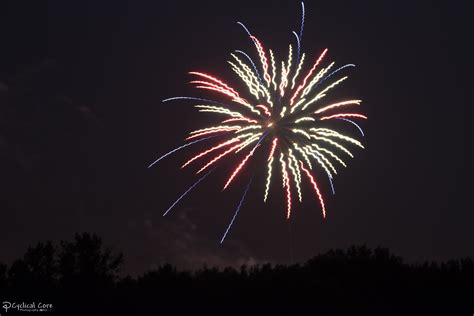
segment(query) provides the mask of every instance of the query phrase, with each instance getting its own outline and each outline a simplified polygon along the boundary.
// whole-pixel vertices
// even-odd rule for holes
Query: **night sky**
[[[1,4],[0,32],[0,261],[8,263],[22,255],[28,246],[44,240],[71,240],[75,232],[96,232],[106,244],[125,254],[125,272],[136,274],[168,262],[183,268],[194,268],[206,263],[221,266],[263,262],[284,263],[302,261],[331,248],[362,244],[387,247],[409,261],[436,260],[474,256],[474,214],[472,205],[473,137],[472,56],[467,47],[471,39],[467,4],[442,1],[307,1],[303,49],[313,61],[325,47],[330,48],[325,62],[354,63],[357,67],[348,71],[350,79],[332,92],[343,98],[362,98],[361,109],[370,119],[363,123],[365,150],[355,150],[356,156],[335,178],[335,197],[326,183],[321,184],[329,215],[323,221],[319,204],[306,187],[304,204],[295,207],[289,224],[285,217],[286,207],[280,190],[273,190],[271,203],[262,204],[265,169],[252,165],[228,191],[221,193],[222,185],[238,159],[218,170],[168,215],[161,217],[170,204],[196,180],[192,171],[178,168],[194,150],[184,150],[151,169],[146,168],[156,157],[181,144],[187,132],[212,123],[212,116],[198,115],[191,102],[160,103],[165,98],[181,95],[206,95],[191,88],[189,71],[208,71],[245,90],[226,63],[232,50],[241,49],[256,57],[251,41],[236,21],[243,21],[265,45],[285,56],[289,42],[294,44],[293,30],[298,31],[300,19],[299,1],[150,1],[146,2],[96,1],[12,1]],[[218,244],[253,170],[257,170],[247,199],[224,245]]]

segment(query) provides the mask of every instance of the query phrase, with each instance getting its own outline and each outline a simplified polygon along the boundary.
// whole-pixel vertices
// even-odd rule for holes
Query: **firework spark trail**
[[[174,149],[163,155],[156,160],[147,167],[150,168],[157,163],[168,156],[179,150],[187,147],[196,143],[209,139],[219,136],[221,135],[215,135],[208,137],[190,142]]]
[[[287,196],[287,219],[289,219],[291,214],[291,205],[292,207],[291,198],[291,191],[289,178],[288,173],[286,169],[286,165],[284,162],[283,166],[283,170],[282,168],[284,178]]]
[[[238,126],[234,127],[232,127],[218,128],[206,131],[201,132],[190,136],[185,139],[188,140],[198,137],[199,137],[210,134],[225,132],[236,131],[234,130],[238,130],[241,128]]]
[[[288,85],[288,75],[290,74],[291,70],[293,55],[292,45],[290,43],[289,48],[289,52],[288,56],[287,67],[285,70],[285,77],[284,81],[285,81],[284,87],[285,89]]]
[[[304,25],[305,15],[305,11],[304,2],[301,2],[302,12],[300,28],[299,37],[297,33],[296,35],[296,32],[292,32],[294,33],[296,37],[298,42],[297,57],[297,63],[299,63],[300,57],[300,45],[302,40]]]
[[[210,75],[204,73],[198,72],[189,72],[189,74],[197,75],[198,76],[203,77],[210,80],[215,82],[218,85],[225,90],[230,92],[233,95],[237,97],[240,97],[238,92],[234,90],[234,89],[230,87],[225,83],[218,79]]]
[[[204,132],[211,131],[217,129],[235,128],[241,128],[240,126],[224,125],[220,125],[218,126],[214,126],[206,128],[199,129],[191,132],[189,133],[190,135],[197,134]]]
[[[351,123],[358,128],[362,136],[365,136],[363,130],[358,124],[351,120],[344,118],[337,118],[337,119],[346,121],[350,123]]]
[[[328,50],[327,48],[326,48],[319,57],[307,75],[304,79],[302,83],[296,90],[293,96],[290,100],[290,105],[293,105],[294,101],[294,100],[298,94],[305,86],[308,78],[310,78],[312,74],[321,61],[324,57]]]
[[[261,104],[257,105],[254,107],[261,108],[263,109],[265,114],[269,117],[271,117],[271,113],[267,107]]]
[[[253,71],[252,72],[252,68],[251,68],[241,60],[235,54],[231,54],[234,58],[239,64],[248,76],[252,79],[252,83],[255,82],[254,84],[256,87],[258,92],[260,93],[261,86],[263,86],[262,82],[259,75],[258,71],[255,67]],[[253,63],[253,62],[250,58],[250,62]],[[258,100],[258,95],[257,98]]]
[[[332,177],[331,171],[327,167],[324,159],[321,159],[321,154],[317,151],[309,147],[304,147],[307,149],[307,153],[317,161],[318,163],[324,170],[328,176],[328,177]]]
[[[244,121],[249,123],[253,123],[257,124],[258,122],[258,121],[251,119],[250,119],[246,117],[236,117],[238,118],[233,118],[222,121],[221,123],[235,122],[240,121]]]
[[[249,125],[246,127],[244,127],[238,130],[236,133],[240,133],[244,131],[255,129],[260,129],[262,128],[261,125]]]
[[[273,156],[278,142],[278,138],[274,138],[272,142],[272,145],[271,150],[269,156],[267,160],[270,160]]]
[[[293,144],[295,148],[303,157],[308,165],[310,169],[312,169],[312,165],[309,158],[307,154],[303,149],[299,147],[297,143],[293,143]]]
[[[324,201],[321,194],[316,182],[311,174],[304,166],[301,160],[300,163],[302,169],[306,174],[312,184],[319,199],[322,209],[323,218],[327,217],[326,216],[326,212],[325,208]]]
[[[292,207],[291,200],[291,191],[289,178],[288,173],[286,168],[286,164],[284,160],[284,154],[282,153],[281,152],[280,157],[281,168],[282,172],[283,188],[286,188],[287,206],[287,219],[289,219],[291,212],[291,205]]]
[[[293,174],[293,177],[297,190],[299,202],[302,202],[302,194],[300,185],[301,181],[301,177],[298,164],[297,163],[296,157],[292,154],[292,149],[289,149],[288,165],[292,174]]]
[[[237,22],[237,24],[241,25],[245,31],[249,36],[250,37],[252,38],[252,35],[246,26],[241,22]]]
[[[253,149],[249,154],[249,156],[252,156],[256,148],[259,147],[262,141],[266,136],[268,132],[264,132],[266,133],[259,133],[255,134],[252,136],[246,141],[241,144],[240,148],[235,151],[235,153],[237,153],[252,143],[260,137],[260,138],[257,143]],[[245,163],[248,158],[247,156],[242,163],[242,165],[245,164]],[[241,166],[239,166],[238,168],[240,171]],[[229,179],[229,181],[230,183],[231,179]],[[234,177],[235,175],[231,176]],[[224,188],[223,191],[225,188],[224,186]]]
[[[302,16],[301,20],[300,31],[299,36],[301,42],[303,35],[304,24],[305,18],[305,8],[303,0],[301,3],[302,9]]]
[[[318,72],[318,74],[314,77],[303,91],[302,95],[301,93],[301,98],[305,97],[308,94],[312,91],[315,85],[325,74],[328,71],[333,67],[335,63],[333,61],[329,66],[322,69]]]
[[[200,85],[196,86],[196,88],[210,90],[222,93],[223,94],[232,97],[232,101],[240,104],[252,109],[251,105],[244,99],[234,95],[230,90],[227,90],[223,88],[211,83],[207,83],[206,85]]]
[[[217,88],[213,86],[209,85],[204,85],[199,86],[196,86],[196,88],[201,89],[205,89],[209,90],[216,91],[229,96],[232,97],[232,101],[241,104],[245,106],[249,106],[248,102],[243,99],[239,98],[237,98],[229,91],[222,88]]]
[[[336,142],[332,140],[325,137],[315,136],[316,135],[311,135],[311,137],[317,140],[321,140],[330,144],[343,151],[352,158],[354,157],[352,153],[343,146]],[[313,144],[311,145],[316,145],[314,144]]]
[[[211,170],[199,179],[190,187],[171,205],[163,215],[164,216],[166,216],[180,201],[183,198],[202,181],[210,174],[215,170],[215,168]]]
[[[224,187],[223,186],[223,190],[225,190],[235,177],[243,167],[250,157],[253,156],[254,152],[260,145],[259,142],[250,152],[241,162],[238,167],[237,167],[229,178]]]
[[[311,144],[319,151],[320,151],[324,152],[328,154],[342,165],[345,167],[347,166],[339,157],[332,152],[326,149],[321,147],[316,144]]]
[[[244,81],[248,88],[251,94],[258,100],[260,96],[259,92],[258,81],[256,85],[253,82],[242,70],[237,65],[230,61],[227,62],[233,67],[231,67],[234,72]],[[235,58],[236,58],[236,56],[232,54],[230,55]],[[257,89],[255,89],[255,86],[256,86]]]
[[[314,123],[315,119],[312,117],[302,117],[294,121],[295,124],[297,124],[301,122],[308,121],[313,121]]]
[[[282,151],[280,154],[279,161],[281,165],[282,175],[282,188],[285,188],[286,178],[285,178],[283,170],[285,169],[284,154]]]
[[[189,72],[189,74],[200,76],[215,82],[215,84],[209,82],[201,81],[194,81],[196,82],[200,82],[205,84],[205,86],[195,86],[198,88],[216,91],[232,97],[234,102],[241,104],[249,108],[252,112],[260,113],[256,110],[244,99],[240,97],[239,93],[225,83],[218,79],[214,77],[204,73],[198,72]]]
[[[190,164],[192,162],[209,153],[222,147],[224,147],[237,141],[239,141],[239,139],[237,138],[233,138],[233,139],[217,145],[197,155],[190,159],[180,167],[183,168]]]
[[[279,138],[274,138],[272,144],[272,145],[267,161],[268,161],[267,168],[268,171],[267,176],[265,189],[264,198],[264,202],[266,202],[268,195],[271,181],[272,169],[272,165],[274,158],[274,153],[277,145],[278,139]]]
[[[304,98],[303,98],[299,100],[295,105],[291,107],[290,112],[291,113],[293,113],[299,105],[303,104],[306,99]]]
[[[220,242],[222,244],[226,237],[238,214],[242,206],[243,202],[250,187],[252,180],[252,178],[251,178],[245,190],[243,195],[235,212],[230,223],[229,224]]]
[[[257,68],[255,63],[254,62],[248,54],[240,50],[235,50],[236,53],[239,53],[243,55],[248,59],[252,66],[258,78],[260,84],[262,84],[262,79],[260,74]]]
[[[297,54],[296,63],[298,64],[300,56],[300,40],[298,35],[295,31],[291,32],[293,33],[296,39],[297,43]]]
[[[236,154],[241,151],[248,146],[257,140],[261,135],[261,133],[256,133],[258,134],[251,134],[250,138],[249,138],[241,144],[241,145],[235,152]]]
[[[269,91],[268,90],[265,86],[262,86],[262,90],[263,89],[265,94],[267,98],[266,100],[268,104],[272,109],[273,107],[273,101],[271,100],[271,96]]]
[[[286,67],[285,69],[285,64],[282,60],[282,64],[281,79],[279,88],[280,90],[280,97],[283,97],[285,92],[285,79],[287,76]]]
[[[341,114],[330,115],[332,116],[321,117],[320,120],[326,120],[334,118],[341,118],[352,117],[364,119],[367,119],[367,117],[361,114],[355,113],[339,113]]]
[[[322,84],[325,81],[330,78],[335,74],[344,69],[348,67],[356,67],[356,65],[354,64],[347,64],[335,70],[324,78],[317,84],[316,83],[315,89],[318,85]]]
[[[256,99],[258,100],[261,92],[264,97],[265,93],[261,91],[264,86],[263,85],[257,76],[256,73],[253,72],[251,68],[238,58],[235,54],[231,54],[231,55],[239,64],[241,68],[240,68],[235,65],[234,66],[236,69],[237,73],[241,72],[243,76],[244,77],[248,78],[248,82],[243,78],[246,82],[249,87],[250,88],[251,88],[255,87],[256,89],[257,94],[256,95]],[[242,72],[245,71],[245,74]]]
[[[347,76],[338,80],[327,87],[322,91],[315,96],[317,97],[315,97],[309,101],[303,106],[303,110],[304,110],[311,104],[317,101],[322,98],[326,95],[325,93],[337,85],[341,82],[348,78]]]
[[[318,151],[315,151],[315,154],[319,157],[321,158],[325,165],[329,166],[329,167],[334,174],[337,174],[337,172],[333,165],[332,164],[323,154]],[[331,173],[328,173],[328,174],[331,178],[333,177]]]
[[[271,59],[272,72],[272,76],[271,80],[275,90],[277,89],[277,85],[275,81],[276,73],[277,72],[276,69],[274,57],[273,52],[270,48],[269,51]]]
[[[195,108],[199,109],[199,112],[206,112],[224,114],[228,115],[232,117],[243,117],[243,115],[239,112],[229,110],[228,108],[210,105],[194,105],[194,109]]]
[[[273,155],[268,162],[267,166],[268,170],[266,182],[266,184],[264,196],[264,202],[266,202],[268,197],[269,190],[271,181],[272,169],[272,164],[274,159]]]
[[[335,195],[335,191],[334,186],[332,181],[332,177],[328,177],[330,184],[333,195]]]
[[[285,115],[285,111],[286,113],[287,107],[285,106],[283,106],[282,111],[280,112],[280,116],[282,119]]]
[[[267,88],[268,86],[269,88],[271,79],[269,74],[268,73],[268,64],[266,56],[263,48],[261,44],[258,39],[254,36],[251,36],[251,37],[254,41],[258,51],[261,61],[264,72],[264,78],[267,83]]]
[[[362,148],[364,148],[364,146],[358,141],[353,138],[343,135],[331,129],[323,128],[310,128],[310,131],[314,131],[317,134],[323,136],[331,137],[335,137],[344,140]]]
[[[330,109],[331,109],[342,106],[349,105],[361,105],[359,104],[363,101],[359,100],[347,100],[349,101],[344,101],[331,104],[323,107],[319,109],[314,112],[315,114],[319,114]]]
[[[163,103],[175,100],[192,100],[203,101],[221,105],[230,107],[229,106],[228,104],[227,104],[212,100],[208,99],[194,97],[178,96],[180,97],[175,97],[169,98],[162,100]]]
[[[197,84],[201,84],[215,89],[216,91],[223,92],[235,98],[237,98],[237,95],[232,91],[218,84],[206,81],[200,80],[192,80],[194,81],[190,81],[190,83]]]
[[[230,153],[242,145],[240,144],[236,144],[238,145],[234,146],[223,153],[217,156],[213,159],[210,161],[197,172],[195,173],[198,174],[202,172],[202,171],[206,169],[211,165],[217,161],[219,160],[226,155]]]
[[[247,140],[241,144],[240,148],[235,151],[235,155],[236,154],[254,142],[261,136],[261,133],[259,133],[252,136]]]
[[[304,135],[309,140],[311,139],[311,135],[305,131],[301,129],[293,129],[292,130],[294,133],[298,133]]]
[[[305,56],[307,56],[303,53],[300,60],[297,61],[298,66],[295,74],[293,78],[292,77],[292,82],[291,89],[293,89],[295,85],[295,81],[299,74],[301,69],[304,62]]]
[[[190,135],[187,139],[193,138],[208,134],[209,133],[223,132],[227,132],[236,131],[236,132],[240,131],[241,127],[242,126],[217,126],[204,130],[197,130],[189,133]]]

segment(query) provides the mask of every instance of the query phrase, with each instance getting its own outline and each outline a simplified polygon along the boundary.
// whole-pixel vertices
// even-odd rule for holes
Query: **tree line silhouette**
[[[211,315],[258,315],[299,315],[308,314],[321,315],[358,314],[362,312],[366,315],[469,315],[473,314],[474,263],[471,258],[452,260],[443,263],[427,262],[420,264],[408,264],[385,248],[370,249],[365,246],[352,246],[345,250],[336,249],[317,255],[303,264],[281,265],[263,264],[233,268],[203,267],[194,271],[177,269],[168,263],[137,277],[124,276],[119,273],[124,261],[123,255],[103,246],[102,239],[93,233],[76,234],[73,241],[61,241],[57,245],[48,240],[28,248],[23,257],[15,261],[9,266],[0,263],[0,301],[52,303],[54,307],[51,312],[58,315],[163,315],[170,312],[176,315],[192,313]]]

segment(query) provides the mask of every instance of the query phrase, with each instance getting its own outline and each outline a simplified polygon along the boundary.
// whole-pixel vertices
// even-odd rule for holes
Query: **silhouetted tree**
[[[123,262],[123,256],[121,253],[117,254],[113,254],[111,249],[107,248],[103,249],[102,241],[97,235],[93,234],[84,233],[82,234],[76,234],[74,242],[61,241],[59,255],[59,274],[62,282],[65,283],[71,282],[75,283],[77,282],[81,283],[88,282],[111,283],[117,279],[119,270]]]
[[[23,259],[15,260],[8,271],[8,281],[15,289],[15,287],[27,289],[31,285],[30,282],[32,281],[31,274],[27,267]]]
[[[7,274],[7,265],[2,263],[0,263],[0,288],[2,288],[6,286]]]
[[[31,277],[39,282],[52,283],[56,281],[58,277],[58,270],[56,254],[56,249],[52,242],[49,241],[45,243],[39,243],[34,247],[29,247],[26,252],[24,256],[23,261],[27,270]]]

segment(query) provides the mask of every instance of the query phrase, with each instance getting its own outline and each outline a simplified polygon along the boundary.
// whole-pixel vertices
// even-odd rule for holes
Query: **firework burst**
[[[304,4],[302,3],[302,20],[299,34],[293,32],[296,38],[296,53],[291,43],[288,47],[288,57],[278,63],[272,50],[266,49],[260,40],[252,34],[242,23],[238,22],[245,30],[256,48],[257,63],[246,53],[240,50],[230,54],[229,66],[246,87],[245,93],[231,86],[216,76],[203,72],[196,71],[188,73],[195,78],[191,82],[196,88],[213,92],[218,100],[193,97],[173,97],[162,102],[192,100],[198,112],[213,113],[218,119],[215,125],[189,132],[187,143],[165,154],[154,162],[150,166],[176,151],[200,142],[208,141],[213,143],[183,163],[182,168],[199,164],[196,174],[201,174],[200,178],[166,211],[165,215],[189,192],[203,180],[224,160],[232,157],[240,159],[223,184],[223,190],[227,189],[256,155],[266,155],[266,176],[265,187],[262,191],[264,203],[269,199],[272,185],[279,188],[286,198],[286,218],[290,218],[295,203],[302,202],[303,196],[302,187],[304,183],[312,187],[321,206],[322,216],[326,218],[326,210],[324,200],[312,169],[321,168],[327,176],[331,188],[334,194],[333,179],[339,166],[346,167],[345,157],[354,157],[348,146],[364,147],[359,140],[341,133],[332,127],[335,121],[349,123],[355,126],[363,136],[362,128],[353,120],[368,118],[356,111],[362,100],[343,100],[332,103],[325,102],[325,96],[349,77],[337,76],[343,69],[355,66],[350,63],[334,70],[335,62],[328,63],[324,62],[329,49],[325,49],[311,61],[311,57],[300,53],[304,21]],[[251,182],[250,180],[221,242],[223,242],[243,203]],[[276,173],[280,174],[282,182],[271,185]]]

